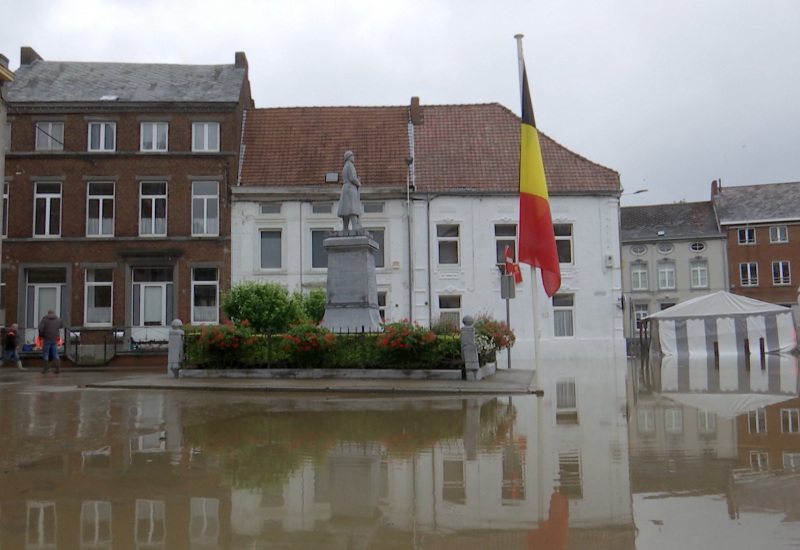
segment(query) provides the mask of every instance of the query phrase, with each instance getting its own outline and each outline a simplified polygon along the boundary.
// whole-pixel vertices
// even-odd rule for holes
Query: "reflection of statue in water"
[[[361,181],[357,175],[354,163],[354,155],[351,150],[344,153],[345,164],[342,170],[342,177],[343,183],[341,191],[338,209],[338,216],[342,218],[343,222],[343,230],[347,231],[351,225],[353,230],[361,229],[360,217],[362,214],[362,207],[360,199],[360,191]]]

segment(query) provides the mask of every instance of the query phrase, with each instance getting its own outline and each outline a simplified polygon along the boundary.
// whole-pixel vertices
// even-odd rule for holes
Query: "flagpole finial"
[[[515,34],[514,37],[517,40],[519,40],[523,38],[524,36],[523,34],[519,33],[517,34]]]

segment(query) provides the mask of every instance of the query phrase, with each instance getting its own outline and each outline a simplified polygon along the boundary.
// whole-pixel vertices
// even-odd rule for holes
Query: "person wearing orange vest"
[[[26,370],[22,365],[18,352],[18,325],[14,322],[6,333],[4,345],[4,353],[2,359],[3,364],[9,361],[14,361],[18,369],[23,371]]]
[[[60,359],[58,353],[58,342],[60,338],[60,329],[64,327],[61,319],[57,316],[54,310],[49,310],[47,314],[43,317],[38,326],[39,334],[43,340],[43,346],[42,350],[43,354],[43,368],[42,373],[48,373],[51,361],[54,362],[55,369],[55,373],[60,373]]]

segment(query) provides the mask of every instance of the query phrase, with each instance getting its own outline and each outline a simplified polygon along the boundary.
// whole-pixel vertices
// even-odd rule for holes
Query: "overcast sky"
[[[538,128],[574,152],[619,172],[626,192],[648,189],[646,193],[622,196],[623,206],[709,200],[711,180],[721,179],[724,186],[800,181],[800,0],[391,0],[6,0],[1,11],[0,52],[9,57],[11,70],[18,68],[20,46],[31,46],[46,60],[233,64],[235,51],[247,53],[253,94],[257,107],[361,105],[407,105],[414,95],[424,104],[500,103],[519,114],[519,88],[515,34],[524,34],[523,44]]]

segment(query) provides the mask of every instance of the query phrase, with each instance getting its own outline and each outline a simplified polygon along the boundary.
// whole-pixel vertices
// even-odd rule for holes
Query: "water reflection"
[[[597,360],[542,365],[536,379],[544,395],[461,398],[181,392],[85,389],[63,376],[58,383],[30,378],[0,386],[0,548],[80,549],[427,548],[605,549],[794,547],[800,542],[800,402],[797,397],[797,365],[795,357],[778,357],[754,364],[694,362],[647,364]]]

